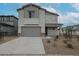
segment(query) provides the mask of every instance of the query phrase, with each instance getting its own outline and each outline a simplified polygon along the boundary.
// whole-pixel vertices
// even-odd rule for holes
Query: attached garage
[[[40,37],[41,33],[41,27],[39,26],[22,26],[21,29],[21,35],[25,37]]]
[[[57,31],[56,30],[48,29],[48,36],[56,36],[57,35]]]
[[[57,28],[51,27],[46,27],[46,35],[49,36],[54,36],[58,35],[58,33],[56,29]]]

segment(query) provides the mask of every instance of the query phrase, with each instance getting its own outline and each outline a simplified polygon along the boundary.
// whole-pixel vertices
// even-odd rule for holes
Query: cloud
[[[79,12],[78,12],[78,13],[74,12],[71,12],[64,14],[61,13],[59,9],[58,12],[56,9],[52,8],[52,6],[51,5],[43,6],[40,4],[35,4],[38,5],[47,10],[54,13],[58,13],[59,14],[58,21],[60,23],[64,24],[64,26],[72,25],[77,24],[79,23],[79,17]],[[71,4],[71,7],[75,8],[77,12],[78,10],[79,11],[79,5],[79,4]],[[22,6],[27,4],[25,3],[26,4],[21,4]]]
[[[55,13],[57,13],[56,9],[55,9],[51,7],[46,8],[48,7],[46,7],[42,7],[48,11]]]
[[[67,27],[67,25],[71,25],[78,24],[79,22],[79,13],[73,12],[68,13],[63,15],[60,14],[59,18],[59,22],[65,24]]]
[[[52,8],[52,6],[48,4],[48,6],[42,6],[41,4],[33,3],[36,5],[40,6],[45,9],[51,12],[56,13],[57,13],[56,9]],[[28,3],[21,3],[21,6],[23,6],[27,4]]]
[[[79,11],[79,3],[73,3],[75,4],[71,4],[73,8],[75,8],[76,11]]]
[[[75,24],[79,24],[79,3],[70,4],[72,8],[73,7],[74,11],[68,13],[63,14],[59,13],[60,16],[59,16],[59,23],[62,23],[67,26],[67,25],[75,25]],[[75,11],[75,12],[74,12]],[[77,12],[76,12],[77,11]]]

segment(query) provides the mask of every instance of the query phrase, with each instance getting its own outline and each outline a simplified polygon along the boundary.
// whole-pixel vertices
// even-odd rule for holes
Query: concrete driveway
[[[12,40],[3,44],[0,45],[0,54],[45,54],[44,46],[43,45],[42,38],[40,37],[20,37],[14,40]]]

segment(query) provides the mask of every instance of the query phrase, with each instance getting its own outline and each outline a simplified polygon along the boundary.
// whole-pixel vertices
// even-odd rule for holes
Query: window
[[[1,21],[1,16],[0,18],[0,23]]]
[[[13,19],[13,17],[9,17],[9,21],[12,22],[13,22],[14,17]]]
[[[34,18],[35,16],[35,11],[29,11],[29,18]]]
[[[7,21],[7,17],[4,17],[5,21],[4,19],[5,23]]]
[[[6,17],[8,23],[10,21],[10,17]]]
[[[4,20],[4,17],[1,17],[1,22],[5,21]]]

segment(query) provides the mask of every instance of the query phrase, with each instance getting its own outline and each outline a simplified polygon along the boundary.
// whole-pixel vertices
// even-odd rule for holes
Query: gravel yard
[[[79,40],[78,42],[77,38],[73,38],[72,41],[67,42],[71,44],[72,44],[73,48],[74,49],[66,47],[67,43],[64,43],[63,40],[67,40],[66,39],[62,37],[56,41],[53,40],[55,39],[43,39],[44,48],[45,48],[46,55],[79,55]]]
[[[18,36],[5,36],[1,38],[0,39],[0,44],[6,43],[7,42],[18,38]]]

